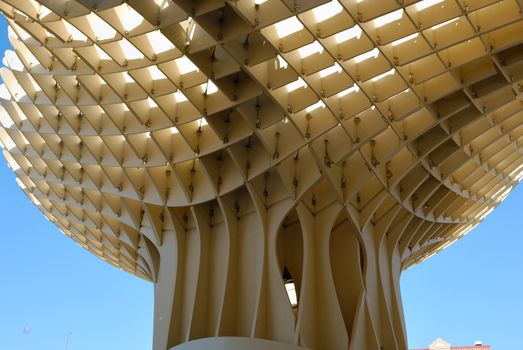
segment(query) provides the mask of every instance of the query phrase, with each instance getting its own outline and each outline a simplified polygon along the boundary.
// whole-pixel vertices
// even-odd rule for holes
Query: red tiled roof
[[[453,350],[491,350],[490,345],[486,345],[476,346],[472,345],[474,346],[451,346],[450,349]],[[412,350],[431,350],[428,348],[419,348],[417,349],[409,349]]]

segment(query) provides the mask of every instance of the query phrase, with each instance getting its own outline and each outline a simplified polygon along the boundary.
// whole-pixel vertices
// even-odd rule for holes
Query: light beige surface
[[[2,72],[0,145],[23,190],[51,221],[82,246],[115,266],[155,282],[154,350],[164,350],[193,339],[224,336],[263,338],[315,349],[406,349],[406,339],[399,287],[400,271],[434,254],[464,235],[494,209],[520,180],[523,168],[521,143],[523,117],[521,96],[523,24],[520,1],[458,0],[433,1],[341,0],[322,5],[326,1],[256,0],[219,1],[117,0],[2,0],[0,6],[10,25],[9,35],[14,51],[6,51]],[[298,293],[298,308],[291,307],[281,276],[287,266]]]
[[[170,350],[205,350],[209,349],[218,350],[244,349],[255,350],[310,350],[306,348],[284,343],[261,339],[237,337],[216,337],[212,338],[204,338],[191,341],[178,345]]]

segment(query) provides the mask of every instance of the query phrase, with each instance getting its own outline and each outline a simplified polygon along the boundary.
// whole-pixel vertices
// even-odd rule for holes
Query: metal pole
[[[68,332],[66,335],[66,350],[68,350],[69,339],[72,334],[72,332]]]

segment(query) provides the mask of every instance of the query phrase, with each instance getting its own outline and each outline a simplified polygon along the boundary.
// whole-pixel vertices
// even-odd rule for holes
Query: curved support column
[[[155,291],[155,339],[154,350],[185,349],[249,348],[296,349],[303,347],[310,349],[406,350],[406,339],[398,285],[401,264],[396,246],[390,243],[378,226],[366,225],[362,230],[341,204],[335,201],[315,213],[303,200],[285,199],[267,209],[252,191],[247,211],[239,216],[235,215],[226,201],[193,207],[185,212],[188,216],[180,221],[173,212],[173,230],[165,230],[163,242],[160,252],[162,256]],[[298,306],[292,306],[285,288],[285,283],[294,283],[298,299]],[[272,340],[282,345],[275,347],[260,339]]]

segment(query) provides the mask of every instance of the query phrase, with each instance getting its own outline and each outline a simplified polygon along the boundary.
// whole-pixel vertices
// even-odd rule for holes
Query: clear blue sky
[[[82,248],[62,233],[40,213],[16,184],[14,175],[0,156],[0,267],[0,350],[65,350],[66,334],[71,331],[69,350],[150,350],[152,345],[152,333],[153,285],[113,267]],[[30,334],[24,336],[24,327],[30,327]]]
[[[152,342],[153,285],[112,267],[81,248],[61,233],[29,201],[15,183],[14,176],[0,157],[0,262],[0,274],[0,350],[65,350],[66,336],[71,331],[69,350],[149,350]],[[523,218],[523,186],[520,186],[479,226],[467,236],[441,253],[405,272],[402,278],[402,290],[410,347],[424,347],[440,336],[455,345],[471,345],[478,339],[493,346],[492,350],[512,350],[521,347],[521,334],[523,330]],[[5,22],[0,19],[0,51],[7,49]],[[24,327],[30,328],[29,334],[24,334]]]
[[[522,349],[523,321],[523,185],[518,185],[499,207],[478,226],[462,239],[436,255],[404,272],[402,276],[402,293],[410,347],[426,346],[437,337],[441,337],[455,345],[471,345],[476,339],[492,345],[492,350],[507,350]]]

